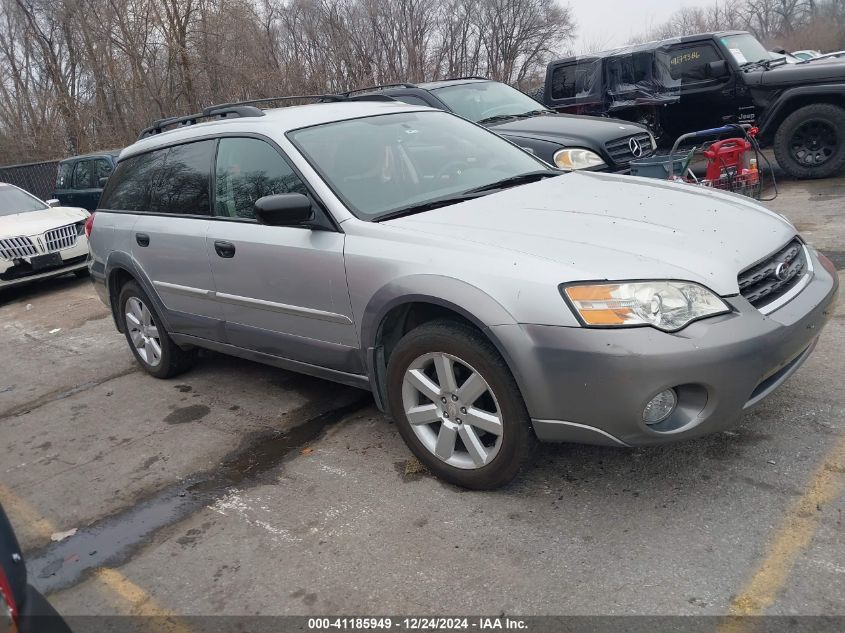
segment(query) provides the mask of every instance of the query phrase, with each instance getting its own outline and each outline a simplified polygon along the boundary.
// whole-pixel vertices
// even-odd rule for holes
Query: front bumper
[[[539,440],[612,445],[651,445],[695,437],[730,427],[744,411],[759,403],[793,373],[812,352],[821,330],[833,312],[838,291],[838,276],[831,262],[811,251],[815,272],[806,287],[788,303],[765,316],[740,296],[726,298],[734,312],[696,322],[673,335],[648,327],[613,330],[526,325],[507,325],[490,328],[499,340],[523,394]],[[641,421],[643,408],[656,394],[668,388],[677,388],[678,406],[669,418],[653,428]]]
[[[33,271],[27,258],[13,261],[0,259],[0,289],[21,285],[70,273],[87,268],[88,250],[88,242],[84,235],[80,235],[72,246],[58,252],[62,260],[61,265],[38,271]]]

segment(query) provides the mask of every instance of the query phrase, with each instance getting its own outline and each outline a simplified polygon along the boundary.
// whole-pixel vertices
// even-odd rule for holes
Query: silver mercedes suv
[[[512,480],[538,440],[633,446],[690,438],[725,428],[779,386],[810,355],[833,308],[839,282],[832,263],[803,241],[789,221],[748,199],[685,185],[607,174],[557,171],[494,133],[449,113],[375,98],[345,99],[267,110],[248,104],[219,105],[194,116],[158,121],[121,154],[93,220],[90,236],[92,278],[139,363],[153,376],[167,378],[190,367],[196,348],[206,348],[370,390],[378,406],[391,414],[410,449],[437,477],[470,488],[492,488]]]

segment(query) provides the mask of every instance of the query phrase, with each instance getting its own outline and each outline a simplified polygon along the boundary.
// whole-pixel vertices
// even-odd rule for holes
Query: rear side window
[[[579,97],[583,98],[592,94],[597,72],[600,72],[600,60],[581,60],[575,63],[557,67],[552,72],[551,99],[569,99]]]
[[[92,187],[92,161],[87,160],[77,161],[74,167],[73,174],[73,189],[84,189]]]
[[[103,193],[99,207],[105,209],[132,211],[153,211],[153,193],[164,164],[164,160],[167,150],[158,150],[129,158],[119,162]]]
[[[120,162],[110,178],[101,199],[99,207],[105,209],[143,212],[200,215],[210,215],[209,195],[211,162],[216,141],[209,140],[166,148],[131,157]]]
[[[56,189],[65,189],[70,188],[73,163],[62,162],[58,166],[56,181]]]
[[[93,181],[95,187],[101,187],[100,182],[102,178],[108,178],[113,170],[111,162],[107,159],[102,158],[94,160],[94,176]]]
[[[266,142],[255,138],[222,138],[219,144],[216,165],[216,183],[215,216],[254,219],[254,202],[263,196],[286,193],[300,193],[308,196],[308,189],[275,148]]]

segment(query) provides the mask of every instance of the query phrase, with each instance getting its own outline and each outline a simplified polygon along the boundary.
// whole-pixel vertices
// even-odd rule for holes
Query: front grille
[[[34,256],[37,252],[36,248],[32,241],[27,237],[20,237],[0,238],[0,258],[8,260]]]
[[[46,252],[52,252],[59,251],[71,247],[76,243],[77,237],[77,228],[75,224],[71,224],[47,231],[44,235],[46,246]]]
[[[626,164],[632,160],[649,156],[654,152],[654,148],[651,137],[648,133],[639,133],[641,134],[630,135],[607,142],[605,145],[606,150],[615,164]],[[631,143],[632,139],[638,143],[642,151],[638,157],[631,147]]]
[[[776,300],[791,290],[800,280],[807,271],[807,264],[805,252],[803,245],[798,239],[794,239],[781,249],[761,262],[741,272],[738,276],[738,282],[741,295],[749,301],[755,307],[760,308]]]

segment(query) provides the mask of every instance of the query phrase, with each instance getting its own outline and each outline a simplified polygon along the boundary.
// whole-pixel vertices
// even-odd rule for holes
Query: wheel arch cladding
[[[477,288],[462,281],[434,275],[419,275],[396,280],[381,288],[370,300],[362,318],[361,339],[362,346],[366,351],[366,364],[376,402],[381,410],[386,410],[386,368],[390,353],[400,338],[413,327],[435,319],[448,318],[467,324],[477,330],[490,341],[505,361],[519,384],[519,378],[514,371],[508,351],[490,328],[495,325],[516,324],[515,319],[499,302]]]

